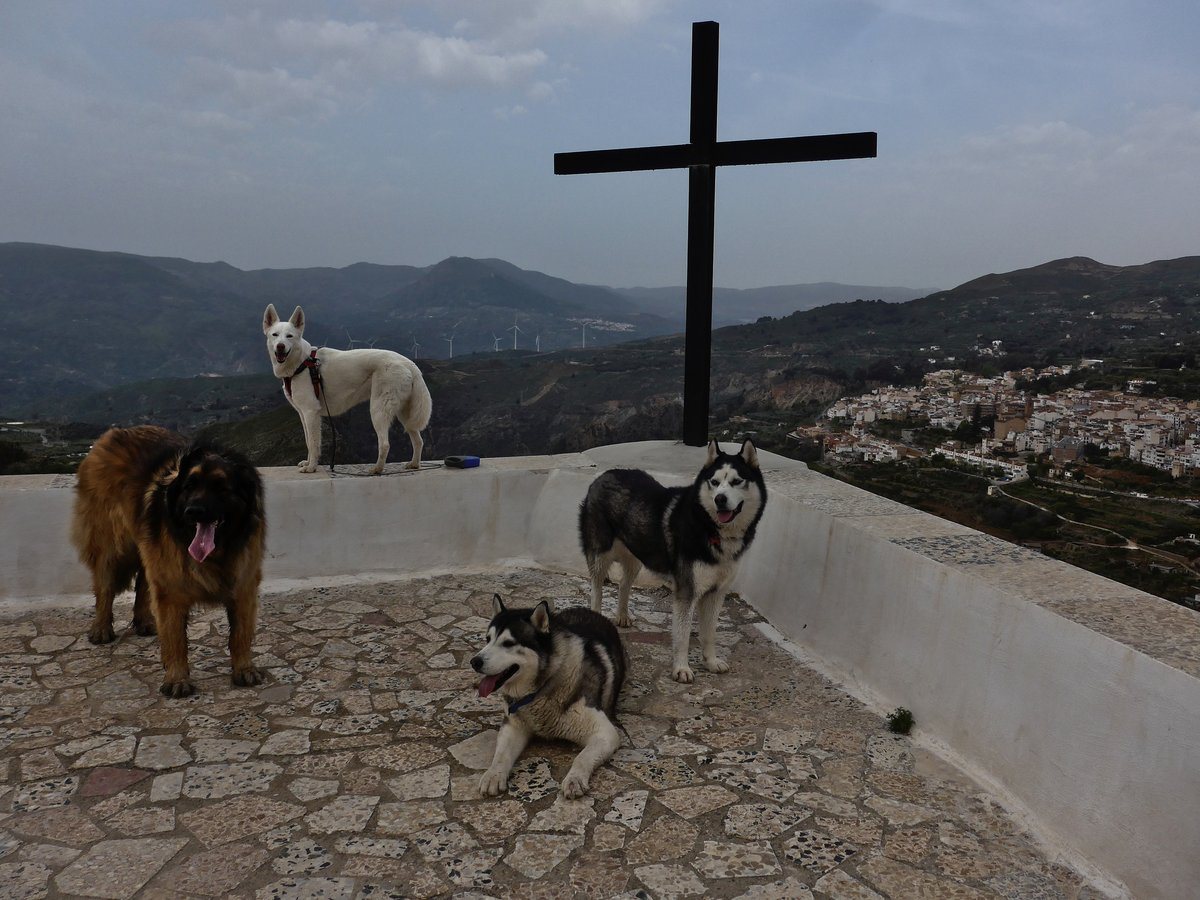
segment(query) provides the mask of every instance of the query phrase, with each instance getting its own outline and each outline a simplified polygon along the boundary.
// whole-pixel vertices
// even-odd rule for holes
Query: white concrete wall
[[[1076,851],[1141,898],[1200,898],[1200,680],[955,567],[941,564],[883,540],[857,520],[829,516],[795,503],[778,504],[739,580],[739,588],[772,624],[886,709],[912,708],[921,731],[950,747],[986,783],[996,784],[1015,797],[1058,846]]]
[[[574,490],[585,491],[593,472],[584,458],[573,455],[548,459],[546,469],[506,461],[472,470],[437,469],[379,478],[317,475],[305,476],[285,468],[264,471],[268,532],[264,577],[268,581],[479,567],[510,559],[546,559],[548,565],[566,563],[576,525],[565,526],[562,535],[546,527],[558,505],[547,500]],[[48,487],[55,479],[24,476],[0,479],[0,582],[0,602],[15,603],[77,596],[90,591],[90,579],[68,540],[73,490]],[[551,467],[565,463],[577,467],[568,475]]]
[[[978,567],[940,562],[893,542],[891,536],[932,533],[958,527],[907,509],[832,514],[807,496],[825,493],[850,507],[861,492],[806,472],[801,464],[763,453],[771,477],[789,488],[773,491],[760,532],[735,585],[777,628],[885,710],[902,705],[914,710],[920,732],[946,744],[985,780],[998,785],[1034,816],[1041,828],[1146,899],[1198,897],[1200,866],[1200,680],[1021,597],[1002,577]],[[582,573],[577,540],[578,505],[596,472],[615,465],[634,465],[681,478],[699,468],[704,451],[666,442],[595,449],[583,455],[487,461],[476,471],[437,470],[386,478],[303,476],[287,469],[267,472],[269,581],[484,567],[514,561]],[[69,597],[83,603],[89,580],[66,539],[72,493],[44,478],[0,478],[0,601],[7,608]],[[1064,566],[1079,591],[1113,583]]]
[[[54,481],[51,477],[9,476],[0,478],[0,601],[12,598],[42,599],[90,592],[90,579],[86,570],[79,562],[69,541],[69,522],[74,491],[48,486]]]

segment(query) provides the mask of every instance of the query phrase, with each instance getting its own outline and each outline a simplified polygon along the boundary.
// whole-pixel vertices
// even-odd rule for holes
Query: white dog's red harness
[[[283,378],[285,392],[289,399],[292,395],[291,384],[292,378],[298,376],[303,369],[308,369],[316,398],[320,399],[321,393],[320,361],[317,357],[318,350],[314,348],[293,374]]]

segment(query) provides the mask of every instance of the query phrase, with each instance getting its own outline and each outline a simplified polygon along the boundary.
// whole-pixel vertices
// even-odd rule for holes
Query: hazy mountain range
[[[682,338],[666,318],[643,311],[634,298],[606,288],[575,285],[497,261],[452,259],[426,269],[361,265],[338,269],[243,272],[224,265],[0,245],[0,300],[11,328],[2,337],[10,360],[21,353],[25,368],[9,368],[28,402],[18,409],[11,388],[3,402],[4,412],[86,423],[78,433],[112,424],[159,423],[192,433],[203,426],[211,437],[240,447],[261,464],[290,464],[304,454],[301,431],[268,367],[257,322],[268,299],[287,312],[296,301],[307,305],[318,342],[343,330],[398,320],[394,336],[426,315],[450,326],[490,315],[501,325],[519,308],[522,323],[543,323],[543,351],[556,317],[581,318],[602,304],[608,322],[624,322],[628,332],[595,332],[610,343],[581,347],[534,353],[521,333],[519,351],[486,352],[435,359],[418,354],[436,405],[426,442],[430,456],[467,452],[490,456],[575,450],[603,443],[678,436],[681,408]],[[713,334],[712,431],[753,430],[765,446],[781,446],[788,429],[815,416],[840,395],[883,383],[914,380],[933,368],[966,366],[1005,369],[1098,357],[1178,370],[1200,359],[1200,256],[1119,268],[1078,256],[1004,274],[992,274],[907,302],[855,299],[717,329]],[[339,462],[371,458],[375,441],[365,408],[338,419]],[[86,380],[128,383],[86,393]],[[247,373],[223,377],[195,377],[215,370]],[[65,253],[79,268],[55,266]],[[1005,355],[993,355],[993,341],[1000,341]]]
[[[829,304],[858,300],[882,300],[886,302],[902,302],[929,295],[934,289],[916,289],[901,287],[849,285],[832,282],[771,286],[747,289],[715,288],[713,294],[713,318],[715,327],[753,322],[764,316],[776,317]],[[686,287],[665,287],[661,288],[616,288],[615,292],[632,299],[647,311],[681,322],[686,300]]]
[[[16,413],[36,412],[47,398],[56,402],[148,379],[210,374],[231,375],[268,371],[259,324],[265,304],[273,302],[285,318],[296,304],[305,306],[309,322],[307,337],[319,345],[388,347],[422,360],[514,348],[548,351],[585,344],[596,347],[674,333],[683,327],[684,288],[620,289],[574,283],[499,260],[452,257],[427,267],[359,263],[342,268],[241,270],[222,262],[210,263],[23,243],[0,244],[0,307],[6,326],[0,333],[0,349],[9,366],[3,410]],[[772,287],[745,291],[718,290],[715,299],[715,322],[748,321],[851,298],[903,300],[920,293],[906,289],[826,284]]]
[[[857,301],[830,305],[713,332],[711,433],[752,431],[762,446],[780,448],[789,429],[818,415],[837,397],[881,384],[916,381],[923,372],[942,367],[1012,368],[1078,360],[1090,356],[1162,366],[1194,365],[1200,346],[1200,258],[1168,260],[1123,269],[1076,257],[1001,275],[988,275],[947,291],[904,303]],[[683,338],[672,335],[592,349],[534,355],[521,351],[423,363],[436,402],[428,439],[432,453],[476,453],[489,456],[570,451],[607,443],[679,436]],[[206,386],[200,413],[223,422],[210,428],[211,437],[235,444],[263,463],[286,464],[300,458],[302,441],[293,411],[281,407],[277,384],[264,381],[262,399],[250,410],[222,410],[214,386]],[[359,409],[338,423],[341,461],[370,459],[374,440],[366,412]],[[170,411],[161,392],[142,395],[158,410],[148,420]],[[207,380],[173,381],[172,391]],[[993,341],[1000,341],[1004,355],[993,355]]]

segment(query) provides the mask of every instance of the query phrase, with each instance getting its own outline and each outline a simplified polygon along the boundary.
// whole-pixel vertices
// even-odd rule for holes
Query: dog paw
[[[506,773],[496,770],[489,769],[481,776],[479,784],[479,791],[484,796],[495,796],[506,790],[507,782],[507,777]]]
[[[687,684],[694,683],[694,673],[690,666],[689,665],[678,666],[673,670],[672,677],[676,682]]]
[[[589,785],[589,779],[584,776],[574,772],[569,772],[562,782],[561,789],[562,794],[568,799],[576,799],[583,796],[587,792]]]
[[[232,672],[232,681],[233,685],[241,687],[252,686],[263,683],[266,679],[266,674],[263,670],[256,667],[251,666],[243,669]]]
[[[142,637],[151,636],[155,636],[157,632],[156,624],[152,618],[144,621],[140,621],[135,619],[132,623],[132,628],[135,634]]]
[[[298,467],[302,473],[311,474],[317,472],[317,463],[310,463],[306,460],[298,462]]]
[[[420,470],[420,462],[410,461],[409,463],[405,464],[404,469],[409,470]]]
[[[384,465],[374,465],[369,471],[369,475],[381,475],[384,470]]]
[[[111,624],[105,625],[94,624],[89,631],[88,636],[89,642],[93,644],[104,644],[109,643],[115,640],[115,633]]]
[[[625,628],[633,627],[633,618],[627,614],[625,615],[616,617],[615,623],[618,627]]]
[[[729,664],[723,659],[719,657],[708,657],[704,659],[705,667],[711,672],[718,673],[727,673],[730,669]]]
[[[162,694],[170,698],[178,699],[187,697],[197,693],[194,684],[187,678],[181,680],[164,682],[159,689]]]

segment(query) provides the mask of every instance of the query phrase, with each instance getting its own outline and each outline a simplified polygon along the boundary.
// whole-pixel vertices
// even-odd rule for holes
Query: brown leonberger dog
[[[158,634],[165,678],[160,691],[170,697],[184,697],[195,693],[189,670],[186,628],[189,610],[196,605],[222,605],[227,612],[233,685],[244,686],[261,684],[265,675],[250,662],[266,532],[262,482],[255,467],[234,451],[203,444],[188,445],[182,436],[155,426],[109,429],[94,445],[79,467],[71,538],[92,574],[96,602],[95,619],[88,636],[93,644],[113,641],[113,596],[136,583],[132,628],[138,635]]]

